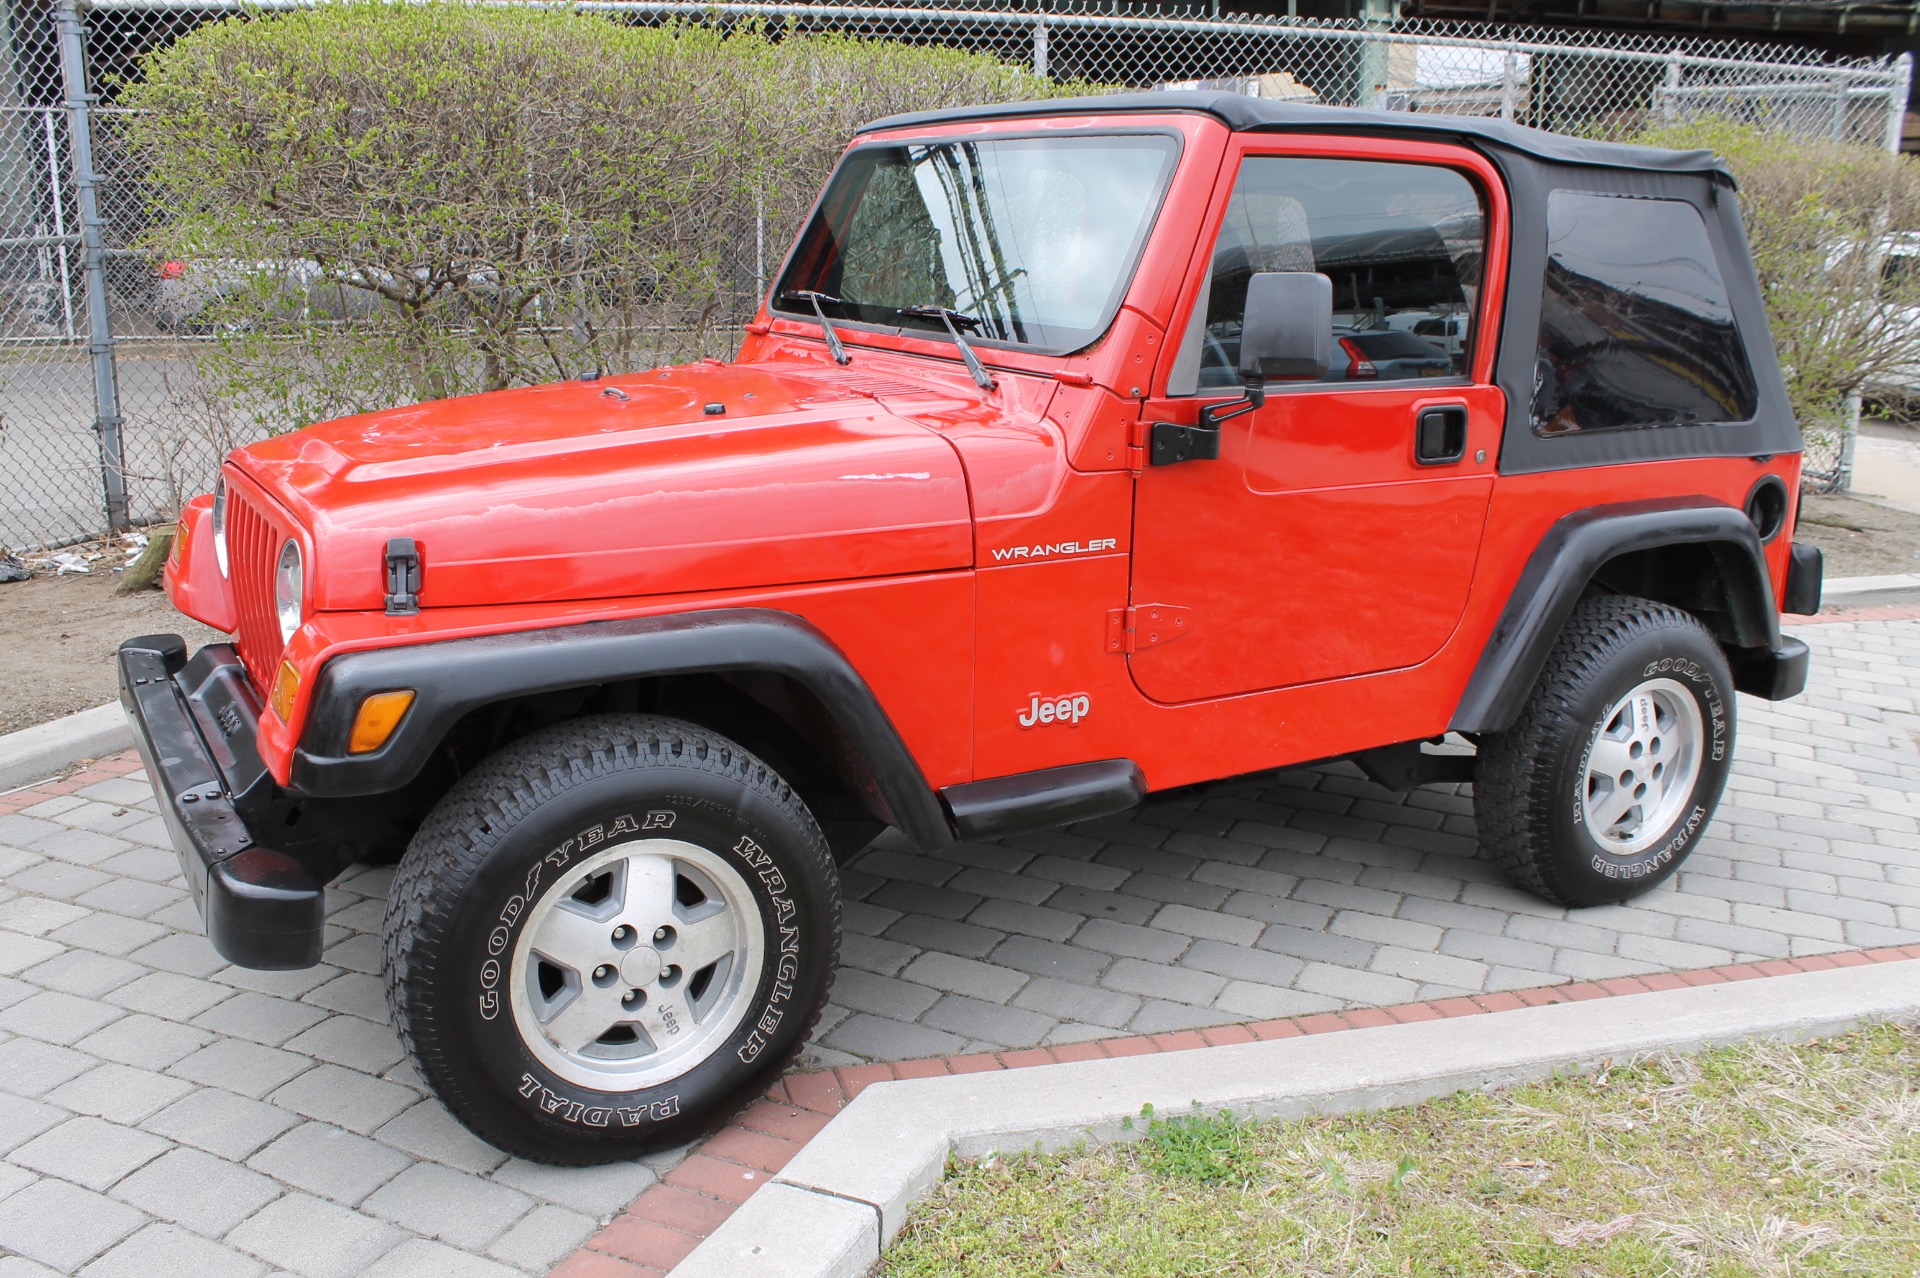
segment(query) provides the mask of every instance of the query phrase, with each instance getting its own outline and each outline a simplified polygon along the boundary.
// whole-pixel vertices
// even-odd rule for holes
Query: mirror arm
[[[1198,424],[1190,427],[1167,423],[1152,423],[1150,430],[1150,464],[1156,466],[1170,465],[1191,460],[1217,459],[1220,454],[1221,423],[1260,408],[1265,402],[1264,383],[1249,378],[1242,399],[1202,407],[1198,415]]]
[[[1243,398],[1203,407],[1199,413],[1200,428],[1217,431],[1223,423],[1263,407],[1266,399],[1263,380],[1248,378],[1245,384]]]

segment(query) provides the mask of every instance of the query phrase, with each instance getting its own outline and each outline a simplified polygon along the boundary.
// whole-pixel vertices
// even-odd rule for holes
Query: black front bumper
[[[242,814],[242,804],[274,789],[253,747],[261,709],[232,646],[209,645],[188,661],[183,640],[176,635],[149,635],[128,640],[118,649],[120,695],[167,828],[212,945],[222,957],[243,967],[274,970],[310,967],[321,961],[325,885],[302,861],[276,848]]]

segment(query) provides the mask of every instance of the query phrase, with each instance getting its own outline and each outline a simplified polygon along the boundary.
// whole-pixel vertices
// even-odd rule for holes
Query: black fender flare
[[[510,698],[645,677],[755,671],[783,675],[808,688],[826,708],[859,756],[890,819],[919,846],[930,851],[954,843],[954,834],[942,804],[869,686],[825,635],[796,615],[766,609],[728,609],[558,626],[349,652],[325,662],[313,688],[310,716],[293,754],[290,779],[293,789],[314,798],[339,799],[390,792],[414,781],[453,726],[474,710]],[[347,751],[352,722],[363,699],[374,692],[411,688],[417,697],[391,738],[378,750],[357,756]]]
[[[1464,733],[1495,732],[1510,727],[1517,718],[1573,608],[1601,566],[1620,554],[1682,544],[1703,544],[1711,553],[1718,576],[1718,589],[1736,648],[1772,651],[1780,647],[1779,615],[1758,532],[1742,510],[1702,496],[1611,504],[1572,513],[1555,522],[1532,553],[1490,636],[1453,715],[1451,730]]]

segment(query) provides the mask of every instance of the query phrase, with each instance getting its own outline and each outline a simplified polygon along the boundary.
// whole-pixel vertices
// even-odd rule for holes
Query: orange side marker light
[[[363,754],[378,750],[386,743],[415,699],[415,690],[406,689],[375,693],[364,699],[357,713],[350,736],[349,749],[351,754]]]

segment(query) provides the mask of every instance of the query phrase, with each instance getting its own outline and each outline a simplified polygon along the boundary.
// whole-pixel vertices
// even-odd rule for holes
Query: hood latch
[[[391,616],[414,615],[419,612],[419,595],[423,582],[423,570],[415,539],[395,537],[387,542],[385,554],[386,580],[385,613]]]

